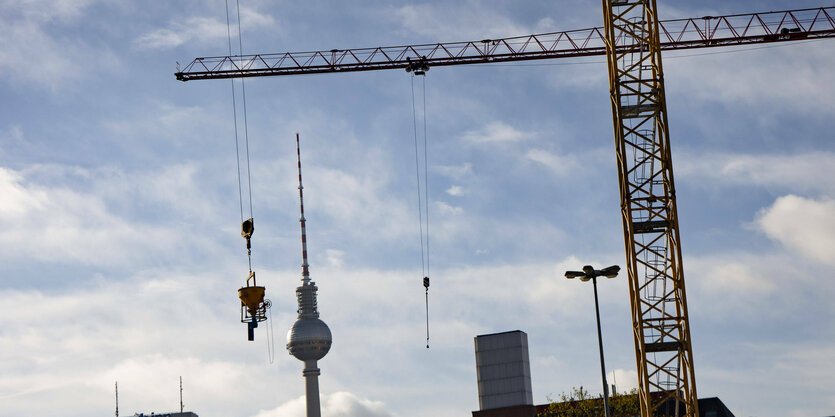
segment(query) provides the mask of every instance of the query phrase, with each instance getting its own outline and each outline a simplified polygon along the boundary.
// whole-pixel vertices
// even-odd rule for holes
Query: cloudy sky
[[[177,62],[228,53],[224,1],[3,0],[0,4],[0,391],[0,416],[86,416],[114,414],[113,385],[118,380],[121,415],[179,410],[178,377],[184,378],[184,406],[204,417],[302,416],[302,364],[285,353],[283,337],[295,318],[294,290],[300,276],[294,133],[301,134],[311,272],[320,289],[320,312],[334,333],[334,348],[320,364],[324,416],[349,417],[465,416],[478,407],[472,337],[480,334],[518,329],[528,332],[535,403],[580,385],[597,394],[600,389],[591,287],[561,277],[566,268],[625,263],[605,64],[600,57],[563,61],[437,68],[414,80],[404,71],[250,79],[246,83],[252,198],[254,267],[273,304],[269,325],[259,327],[255,342],[247,342],[236,293],[247,275],[247,261],[240,223],[231,80],[180,82],[173,77]],[[835,410],[832,374],[835,369],[835,280],[835,40],[665,54],[668,106],[699,397],[719,396],[738,416],[824,416]],[[581,0],[512,2],[240,1],[243,52],[278,52],[482,39],[602,25],[600,3]],[[609,380],[625,390],[637,383],[626,282],[622,277],[601,283],[602,319]],[[432,347],[426,349],[412,110],[412,81],[418,98],[426,94]],[[831,0],[700,1],[659,1],[662,19],[834,5]]]

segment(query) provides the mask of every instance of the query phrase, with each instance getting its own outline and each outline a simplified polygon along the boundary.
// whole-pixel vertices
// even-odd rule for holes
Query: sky
[[[534,402],[540,404],[578,386],[601,393],[592,288],[563,278],[564,270],[625,263],[606,69],[601,57],[527,63],[433,68],[421,79],[401,70],[247,79],[245,125],[240,82],[234,108],[231,80],[178,82],[172,73],[196,57],[229,53],[224,1],[26,0],[0,3],[0,264],[0,416],[77,416],[114,415],[114,382],[119,381],[119,414],[179,411],[179,376],[183,378],[185,408],[205,417],[303,416],[302,363],[286,354],[284,336],[296,318],[295,289],[301,277],[294,134],[300,133],[311,275],[319,288],[319,310],[335,338],[330,352],[319,364],[324,417],[465,416],[478,408],[473,336],[518,329],[528,333]],[[663,58],[698,396],[720,397],[737,416],[823,416],[835,413],[835,279],[835,40],[821,40],[769,46],[673,52]],[[481,39],[601,26],[600,3],[576,0],[511,2],[240,1],[241,39],[233,25],[231,42],[245,53],[321,50]],[[622,391],[637,385],[626,280],[623,276],[600,283],[601,321],[609,381]],[[251,213],[255,220],[252,265],[272,304],[270,320],[260,326],[253,342],[247,341],[236,292],[248,276],[246,252],[238,224]],[[835,5],[832,1],[709,1],[658,1],[661,19]],[[425,312],[413,125],[421,138],[426,120],[431,348],[425,349]],[[234,116],[238,120],[244,199],[239,199]]]

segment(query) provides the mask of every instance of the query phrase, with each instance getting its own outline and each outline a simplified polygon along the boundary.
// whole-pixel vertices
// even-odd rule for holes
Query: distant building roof
[[[153,412],[149,414],[139,413],[134,414],[134,417],[200,417],[196,413],[190,412],[186,412],[164,413],[155,413]]]
[[[472,412],[472,417],[532,417],[548,411],[549,404],[544,404],[533,406],[516,406],[477,411]],[[699,413],[700,417],[736,417],[724,404],[718,397],[711,397],[699,399]],[[601,401],[600,397],[584,401]],[[680,414],[684,415],[684,410],[680,410]]]

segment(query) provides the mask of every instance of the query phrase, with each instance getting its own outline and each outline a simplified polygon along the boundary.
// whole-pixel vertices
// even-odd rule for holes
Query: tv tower
[[[300,216],[302,251],[302,285],[296,288],[296,293],[298,304],[298,318],[287,334],[287,349],[290,354],[305,364],[303,373],[306,383],[306,395],[307,417],[321,417],[319,396],[318,377],[321,371],[317,366],[317,361],[323,358],[328,352],[332,343],[332,335],[329,328],[319,317],[315,283],[310,280],[307,256],[305,221],[303,206],[303,191],[300,156],[299,137],[296,133],[299,178]]]

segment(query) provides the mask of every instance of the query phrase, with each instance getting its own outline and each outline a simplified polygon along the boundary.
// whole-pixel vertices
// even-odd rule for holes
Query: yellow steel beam
[[[656,0],[603,0],[605,38],[621,201],[630,300],[642,417],[683,414],[689,417],[699,417],[684,281],[666,107]]]

